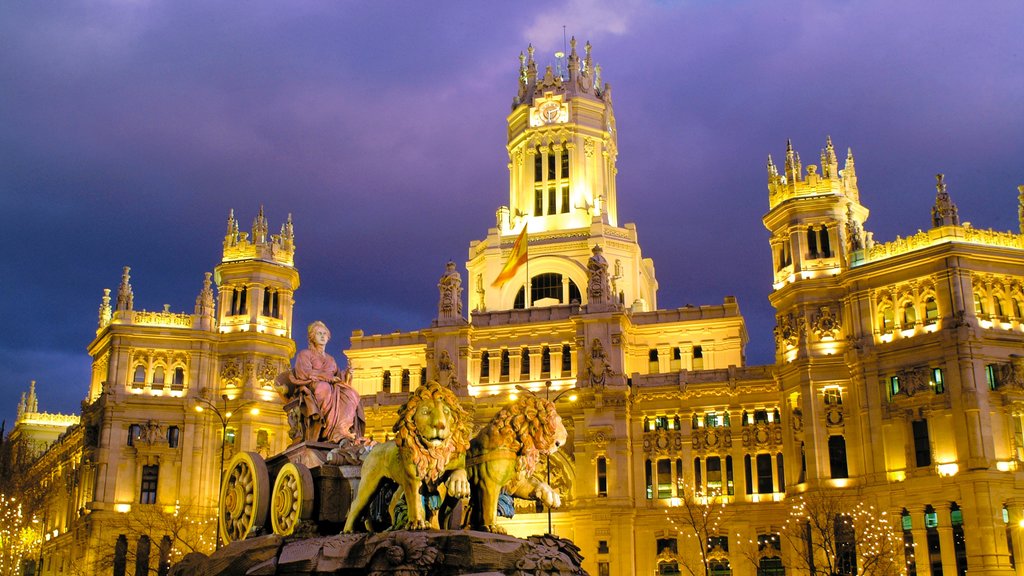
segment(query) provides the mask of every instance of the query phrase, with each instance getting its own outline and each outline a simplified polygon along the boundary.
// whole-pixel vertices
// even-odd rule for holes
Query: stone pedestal
[[[283,576],[287,575],[396,576],[586,576],[578,549],[571,541],[552,536],[534,536],[525,540],[509,536],[473,531],[397,531],[377,534],[350,534],[286,541],[279,536],[271,535],[234,542],[207,558],[192,554],[171,569],[170,576]]]

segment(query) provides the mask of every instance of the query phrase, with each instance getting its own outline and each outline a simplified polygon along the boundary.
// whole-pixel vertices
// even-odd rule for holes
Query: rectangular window
[[[745,482],[746,494],[753,494],[752,470],[751,461],[751,457],[749,454],[744,456],[744,464]]]
[[[698,457],[694,459],[694,468],[695,488],[695,492],[700,493],[704,493],[704,487],[702,473],[701,459]]]
[[[551,369],[551,362],[550,351],[549,347],[545,346],[542,350],[541,363],[541,374],[544,376],[550,375]]]
[[[556,204],[558,197],[556,194],[556,189],[553,185],[547,189],[548,203],[548,207],[547,214],[551,215],[557,213],[557,206]]]
[[[542,216],[544,207],[543,188],[537,187],[539,188],[535,188],[535,197],[534,216]]]
[[[570,207],[569,186],[561,186],[561,213],[567,213],[570,211]]]
[[[721,459],[716,456],[712,457],[708,457],[706,461],[707,479],[707,489],[709,494],[722,494],[722,474]]]
[[[648,353],[649,373],[651,374],[655,374],[659,373],[659,353],[657,349],[650,349]]]
[[[233,445],[235,444],[236,432],[234,428],[225,428],[225,436],[224,440],[226,444]]]
[[[509,354],[507,349],[503,349],[501,353],[500,374],[502,381],[507,381],[509,377],[510,365]]]
[[[599,457],[597,460],[597,493],[599,497],[607,497],[607,461],[605,457]]]
[[[152,504],[156,503],[159,469],[159,465],[144,465],[142,468],[142,473],[140,495],[140,504]]]
[[[894,375],[889,380],[889,391],[890,397],[896,396],[900,391],[900,386],[901,386],[899,377]]]
[[[543,177],[543,169],[542,165],[543,159],[543,155],[538,153],[534,155],[534,169],[535,167],[534,176],[534,181],[538,183],[542,181]]]
[[[831,478],[848,478],[848,472],[845,440],[843,436],[837,435],[829,436],[828,442]]]
[[[167,430],[167,439],[169,448],[177,448],[179,443],[180,437],[180,430],[178,426],[170,426]]]
[[[731,496],[735,494],[733,471],[733,465],[731,456],[726,456],[725,463],[726,461],[726,493]]]
[[[671,464],[671,460],[665,459],[661,459],[657,461],[658,499],[670,499],[673,495],[672,491]]]
[[[927,420],[916,420],[911,422],[915,452],[916,464],[917,467],[926,467],[931,465],[932,461],[930,450],[929,434]]]
[[[720,420],[718,414],[715,412],[709,412],[705,414],[705,427],[709,428],[720,427]]]
[[[481,354],[480,369],[480,373],[479,382],[485,382],[489,380],[489,368],[490,360],[488,351],[483,351]]]
[[[841,390],[838,388],[832,387],[834,388],[826,388],[824,391],[824,403],[827,405],[842,405],[842,397]]]
[[[598,576],[610,576],[610,566],[609,562],[598,562]]]
[[[783,456],[781,452],[776,455],[777,473],[777,479],[778,487],[777,492],[785,492],[785,474]]]
[[[996,366],[993,364],[989,364],[985,366],[986,380],[990,390],[995,390],[999,384],[998,379],[996,373]]]
[[[549,153],[547,160],[547,176],[548,180],[552,180],[556,179],[556,157],[553,153]]]
[[[760,494],[769,494],[773,492],[772,465],[772,459],[770,454],[758,454],[756,457],[757,479],[757,492]]]
[[[693,362],[693,370],[704,370],[704,364],[702,346],[693,346],[692,350]]]
[[[944,379],[943,370],[940,368],[932,368],[932,381],[935,393],[940,394],[944,392]]]
[[[571,350],[569,345],[563,345],[562,350],[562,377],[569,376],[571,372],[572,359]]]
[[[653,499],[653,481],[652,464],[651,460],[645,460],[645,474],[646,496],[647,500]]]
[[[561,160],[560,164],[561,172],[560,176],[563,180],[569,177],[569,154],[567,149],[563,149],[561,156]]]

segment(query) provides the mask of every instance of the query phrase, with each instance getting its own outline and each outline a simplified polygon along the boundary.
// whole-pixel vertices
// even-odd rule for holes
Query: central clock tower
[[[509,162],[509,202],[496,211],[496,225],[484,240],[471,243],[468,265],[470,285],[470,310],[488,311],[586,302],[587,262],[599,245],[608,261],[611,289],[617,307],[644,310],[655,309],[657,285],[652,260],[642,258],[633,223],[619,228],[616,191],[617,129],[611,101],[611,86],[601,81],[601,67],[593,62],[589,41],[581,58],[573,37],[570,52],[556,72],[550,64],[540,76],[533,46],[520,56],[518,88],[508,120],[507,147]],[[526,228],[529,251],[528,264],[503,285],[495,283],[518,235]]]

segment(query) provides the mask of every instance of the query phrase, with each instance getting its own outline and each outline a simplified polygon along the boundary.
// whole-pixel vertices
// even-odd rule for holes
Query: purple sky
[[[263,202],[274,231],[293,212],[302,285],[296,296],[296,328],[321,317],[335,332],[330,349],[337,355],[355,327],[371,333],[427,327],[436,308],[436,283],[448,258],[465,263],[469,241],[484,238],[498,206],[508,202],[504,119],[516,90],[518,54],[532,40],[543,65],[562,44],[562,24],[582,42],[590,39],[604,78],[612,84],[619,131],[619,222],[636,222],[644,253],[657,263],[661,308],[720,303],[725,295],[737,295],[750,332],[749,364],[773,362],[770,254],[761,218],[767,209],[765,156],[782,159],[787,137],[810,164],[830,133],[838,150],[854,149],[862,200],[873,212],[866,226],[882,242],[928,227],[936,172],[944,172],[962,218],[978,227],[1018,231],[1016,185],[1024,183],[1024,4],[1018,1],[824,2],[616,2],[614,9],[592,1],[494,3],[264,2],[4,2],[0,7],[0,206],[4,214],[0,268],[5,306],[0,344],[0,416],[12,420],[18,395],[37,379],[43,410],[74,412],[87,391],[90,360],[84,349],[93,336],[103,287],[116,288],[122,266],[131,265],[136,308],[191,311],[204,274],[218,263],[228,209],[247,227]]]

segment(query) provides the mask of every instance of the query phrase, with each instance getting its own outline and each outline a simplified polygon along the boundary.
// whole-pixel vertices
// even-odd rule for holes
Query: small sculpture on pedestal
[[[592,250],[593,255],[589,259],[587,263],[588,285],[587,289],[588,301],[588,307],[596,309],[603,309],[612,305],[613,301],[610,287],[608,271],[608,263],[603,254],[603,250],[600,245],[595,245]]]
[[[439,292],[438,319],[441,323],[457,321],[463,318],[462,297],[462,280],[454,262],[450,260],[446,266],[446,270],[440,279],[438,285]]]

